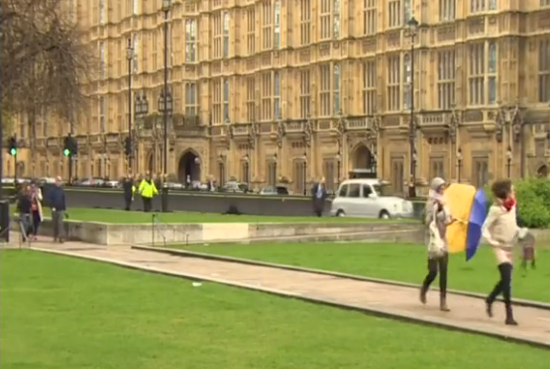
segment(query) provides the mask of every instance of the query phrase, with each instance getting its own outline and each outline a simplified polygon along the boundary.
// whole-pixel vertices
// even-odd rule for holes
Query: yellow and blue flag
[[[466,252],[466,259],[468,260],[475,255],[481,239],[481,228],[486,217],[487,211],[485,194],[481,188],[477,190],[474,186],[463,184],[453,183],[445,191],[444,196],[451,214],[456,221],[449,225],[447,229],[447,236],[449,248],[449,252],[454,253]]]

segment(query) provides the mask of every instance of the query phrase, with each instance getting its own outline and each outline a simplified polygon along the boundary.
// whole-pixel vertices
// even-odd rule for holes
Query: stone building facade
[[[168,174],[184,182],[187,177],[204,180],[209,174],[222,183],[232,178],[258,186],[283,182],[298,194],[323,175],[329,187],[357,172],[368,172],[390,182],[397,193],[406,192],[412,165],[419,186],[435,175],[481,186],[497,177],[547,175],[549,162],[550,76],[550,0],[174,0],[168,13],[168,80],[175,107],[168,128]],[[163,85],[164,49],[164,14],[161,0],[70,0],[70,13],[87,32],[87,42],[98,51],[97,80],[85,87],[90,96],[90,107],[73,122],[80,149],[75,171],[79,177],[98,176],[119,177],[128,171],[124,153],[124,139],[128,134],[128,117],[132,113],[136,144],[135,172],[162,172],[162,117],[156,105]],[[68,124],[48,120],[47,109],[37,124],[36,159],[24,167],[38,176],[68,171],[61,155],[62,136],[68,132]],[[134,118],[135,96],[148,99],[148,114]],[[412,15],[420,22],[413,44],[406,26]],[[128,69],[132,69],[131,108],[128,103]],[[414,131],[410,129],[412,97],[414,97]],[[130,62],[126,56],[128,42],[135,50]],[[408,142],[412,131],[416,148],[414,156]]]

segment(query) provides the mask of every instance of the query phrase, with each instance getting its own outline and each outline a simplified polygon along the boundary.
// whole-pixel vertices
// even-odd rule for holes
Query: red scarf
[[[512,197],[510,197],[505,200],[504,200],[502,204],[503,206],[508,212],[512,210],[516,204],[516,200]]]

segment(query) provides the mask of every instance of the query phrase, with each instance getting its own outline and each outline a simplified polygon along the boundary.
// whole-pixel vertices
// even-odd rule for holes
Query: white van
[[[384,218],[382,219],[397,218],[412,218],[414,213],[412,202],[396,196],[385,196],[383,193],[383,185],[381,181],[377,179],[351,179],[342,182],[337,191],[337,195],[332,202],[331,209],[331,215],[342,217],[346,216],[353,217]]]

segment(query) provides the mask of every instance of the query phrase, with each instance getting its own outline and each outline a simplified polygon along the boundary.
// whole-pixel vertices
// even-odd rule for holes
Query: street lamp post
[[[131,38],[128,38],[127,54],[128,68],[128,132],[130,143],[130,150],[128,154],[128,168],[130,173],[132,173],[132,165],[133,153],[134,139],[132,133],[132,71],[132,63],[134,55]]]
[[[457,154],[457,168],[458,172],[457,179],[458,183],[461,183],[461,174],[463,157],[461,148],[459,146]]]
[[[416,197],[415,184],[415,178],[414,174],[416,171],[417,159],[417,154],[416,149],[413,149],[411,157],[411,162],[410,164],[412,169],[411,170],[411,175],[409,181],[409,197],[413,198]]]
[[[168,118],[169,110],[171,111],[172,106],[171,97],[168,88],[168,16],[171,6],[171,0],[163,0],[164,24],[164,88],[162,96],[164,99],[163,105],[164,105],[163,117],[164,123],[164,145],[163,168],[163,177],[162,200],[162,211],[164,212],[168,211],[168,196],[167,173],[168,149]]]
[[[245,178],[247,185],[247,187],[250,187],[250,175],[249,171],[250,167],[250,158],[248,154],[246,154],[244,158],[245,168]]]
[[[308,164],[307,160],[308,160],[307,156],[307,152],[304,152],[304,154],[302,158],[304,163],[303,183],[303,195],[306,196],[307,194],[307,168]]]
[[[506,151],[507,165],[507,177],[510,178],[511,178],[511,169],[513,153],[512,152],[511,146],[508,146],[507,153]]]
[[[415,106],[414,91],[414,76],[415,70],[414,43],[415,38],[417,35],[418,21],[412,16],[411,19],[407,22],[408,34],[411,40],[411,48],[410,52],[411,68],[410,105],[409,139],[410,143],[410,174],[409,197],[413,198],[416,197],[416,191],[415,186],[416,178],[416,150],[415,145],[416,133],[416,129],[414,113]]]
[[[219,172],[219,186],[217,186],[221,189],[225,184],[225,156],[224,154],[220,154],[218,158]]]
[[[140,95],[136,94],[134,104],[134,121],[136,126],[139,125],[137,121],[143,119],[148,113],[148,101],[146,95]],[[139,160],[138,143],[138,134],[132,132],[133,141],[132,146],[132,150],[135,151],[134,156],[136,159],[136,171],[139,171],[139,165],[138,158]]]
[[[335,157],[335,161],[337,166],[337,187],[336,189],[337,191],[340,185],[341,171],[341,158],[340,149]]]

